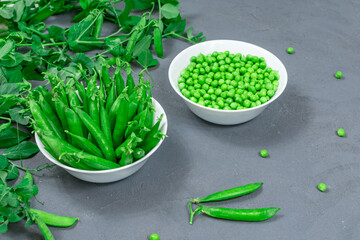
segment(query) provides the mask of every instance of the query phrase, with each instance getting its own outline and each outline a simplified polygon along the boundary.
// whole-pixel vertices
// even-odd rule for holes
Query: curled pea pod
[[[111,146],[109,142],[106,138],[104,134],[94,120],[85,112],[78,108],[78,109],[75,110],[76,112],[79,116],[83,123],[94,138],[107,160],[115,162],[116,161],[114,149]]]
[[[158,57],[163,58],[163,50],[162,39],[162,35],[160,30],[158,26],[157,28],[154,29],[154,45],[155,51]]]
[[[196,198],[191,200],[192,203],[200,203],[216,201],[221,201],[239,197],[253,192],[260,188],[263,183],[261,182],[259,183],[255,183],[249,184],[242,186],[226,190],[214,193],[203,198]]]
[[[41,218],[37,217],[36,219],[35,217],[35,222],[36,222],[40,230],[43,235],[45,240],[55,240],[55,239],[52,234],[49,228],[48,227]]]
[[[29,209],[29,211],[31,214],[36,216],[36,218],[39,218],[47,225],[59,227],[69,227],[75,224],[79,219],[77,218],[69,217],[65,216],[61,216],[53,214],[48,213],[40,210],[34,209]]]
[[[141,148],[135,148],[133,154],[134,159],[138,160],[144,157],[145,155],[145,151]]]
[[[128,118],[129,110],[129,103],[127,99],[126,98],[122,98],[122,100],[119,109],[117,113],[115,124],[113,132],[113,144],[114,148],[117,148],[122,142],[124,138],[125,132],[127,125],[129,117]]]
[[[274,216],[280,209],[275,207],[256,209],[236,209],[216,207],[206,207],[201,205],[194,211],[191,210],[190,224],[192,224],[194,214],[202,213],[215,218],[216,218],[239,221],[263,221],[268,219]]]
[[[68,131],[64,131],[72,137],[73,141],[75,146],[80,148],[81,149],[86,152],[94,155],[100,157],[104,157],[100,149],[87,139],[81,136],[79,136]]]

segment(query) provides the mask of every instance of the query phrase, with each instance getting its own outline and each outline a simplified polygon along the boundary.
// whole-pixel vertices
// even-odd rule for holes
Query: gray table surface
[[[154,97],[164,106],[169,122],[168,137],[160,148],[140,171],[125,180],[109,184],[94,184],[80,181],[58,167],[39,173],[36,182],[40,190],[38,198],[44,205],[33,201],[34,207],[58,214],[76,216],[81,219],[75,226],[68,229],[51,228],[56,239],[127,239],[144,240],[155,231],[163,239],[287,239],[359,239],[360,229],[360,167],[359,163],[360,145],[360,103],[359,62],[360,26],[360,2],[356,0],[341,1],[331,0],[230,1],[190,0],[181,2],[181,12],[195,32],[203,31],[209,40],[218,39],[230,39],[246,41],[261,46],[278,56],[285,65],[289,75],[288,87],[280,98],[269,106],[260,116],[244,124],[228,127],[211,124],[196,117],[175,93],[168,82],[167,73],[170,62],[178,53],[191,44],[180,40],[168,40],[164,41],[165,57],[157,68],[150,71],[155,80]],[[241,198],[208,205],[238,208],[257,208],[273,206],[282,207],[277,215],[269,221],[257,223],[237,222],[213,219],[205,216],[197,216],[193,225],[188,225],[189,215],[186,205],[188,198],[206,195],[220,190],[263,180],[264,185],[258,192]],[[10,224],[9,232],[0,239],[41,239],[40,231],[35,226],[25,229],[22,223]],[[32,168],[47,161],[40,152],[24,164]],[[49,24],[66,23],[72,16],[49,19]],[[317,190],[316,185],[321,182],[328,184],[328,191],[323,193]],[[265,160],[257,154],[263,147],[269,151],[270,157]],[[343,138],[338,137],[335,132],[340,126],[346,130],[347,136]],[[332,75],[339,70],[345,75],[340,81]],[[295,53],[290,55],[285,52],[288,46],[294,47]],[[106,31],[112,32],[110,25]]]

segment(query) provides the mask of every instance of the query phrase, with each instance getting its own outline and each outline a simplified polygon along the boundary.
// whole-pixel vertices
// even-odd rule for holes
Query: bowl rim
[[[35,141],[39,148],[42,154],[50,161],[60,167],[72,172],[74,172],[86,174],[91,174],[95,175],[100,174],[118,172],[116,171],[124,170],[137,165],[140,164],[148,159],[160,146],[164,140],[166,138],[162,138],[158,144],[142,158],[128,165],[112,169],[106,170],[87,170],[77,169],[63,164],[57,160],[44,148],[44,144],[41,141],[36,131],[35,133]],[[160,110],[164,115],[162,121],[163,121],[162,128],[162,132],[166,135],[168,127],[168,122],[166,114],[163,108],[157,100],[152,97],[152,101],[156,101],[154,102],[159,106]]]
[[[211,40],[196,44],[186,48],[176,55],[174,59],[171,61],[168,72],[168,76],[170,84],[177,94],[184,100],[188,103],[195,106],[205,110],[209,110],[214,112],[225,113],[230,113],[249,112],[253,110],[258,109],[265,107],[278,98],[284,91],[287,85],[288,80],[288,76],[287,71],[284,64],[282,62],[276,55],[269,51],[257,45],[250,43],[242,41],[236,40],[232,40],[221,39],[217,40]],[[205,45],[212,42],[234,42],[252,46],[257,48],[262,51],[266,52],[271,55],[277,60],[278,60],[281,65],[284,69],[284,73],[285,77],[284,82],[284,87],[279,91],[277,96],[275,98],[275,95],[268,101],[267,102],[255,107],[245,109],[237,110],[228,110],[216,109],[200,105],[200,104],[192,102],[192,101],[187,98],[174,86],[175,82],[173,83],[171,75],[172,69],[173,68],[175,64],[174,62],[183,54],[187,51],[197,48],[200,45]]]

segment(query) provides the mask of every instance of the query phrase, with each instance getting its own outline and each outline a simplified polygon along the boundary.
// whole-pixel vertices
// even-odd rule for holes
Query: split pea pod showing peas
[[[254,183],[230,189],[218,192],[215,193],[207,196],[201,199],[197,198],[191,200],[192,203],[200,203],[216,201],[221,201],[239,197],[253,192],[260,188],[263,183],[264,182],[259,182],[261,183]]]
[[[32,214],[33,214],[39,218],[47,225],[59,227],[69,227],[75,224],[79,219],[77,218],[69,217],[65,216],[61,216],[53,214],[48,213],[40,210],[35,209],[31,209],[28,211]]]

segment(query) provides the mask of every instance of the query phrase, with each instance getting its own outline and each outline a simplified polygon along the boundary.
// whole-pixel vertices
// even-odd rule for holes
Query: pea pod
[[[147,153],[153,149],[160,141],[163,138],[164,134],[159,130],[163,115],[161,115],[157,122],[146,135],[144,140],[139,144],[139,147],[143,148],[146,153]]]
[[[109,91],[110,91],[107,97],[106,104],[106,111],[109,112],[111,108],[111,107],[116,99],[116,87],[114,83],[112,83],[111,87]]]
[[[55,134],[55,132],[49,122],[45,115],[42,111],[40,107],[35,101],[31,99],[29,102],[30,110],[35,121],[36,127],[42,130],[52,134]]]
[[[69,130],[69,127],[65,113],[66,107],[66,106],[59,98],[55,98],[55,105],[56,111],[61,123],[63,131],[64,130]]]
[[[77,114],[78,114],[84,125],[85,125],[96,141],[102,152],[108,161],[109,160],[115,162],[115,153],[109,142],[106,138],[104,134],[94,120],[86,113],[80,109],[79,108],[75,110]]]
[[[99,38],[101,34],[101,31],[103,26],[104,18],[102,13],[99,13],[99,14],[95,22],[94,27],[94,32],[93,34],[95,38]]]
[[[82,101],[83,107],[86,112],[88,112],[88,107],[86,95],[86,91],[82,83],[78,81],[73,81],[75,82],[75,86],[79,94]]]
[[[281,208],[273,208],[275,207],[256,209],[236,209],[216,207],[207,207],[200,205],[196,210],[191,213],[190,224],[192,224],[194,214],[203,213],[209,216],[216,218],[231,220],[240,221],[263,221],[268,219],[274,216],[280,209]]]
[[[117,115],[124,98],[128,100],[127,89],[128,88],[125,88],[122,93],[118,96],[112,105],[109,111],[109,121],[111,129],[111,131],[113,131],[115,124]]]
[[[123,98],[120,105],[117,115],[113,132],[113,144],[114,148],[117,148],[122,142],[124,138],[126,127],[127,127],[129,110],[129,103],[127,99],[125,98]]]
[[[111,128],[110,124],[109,117],[103,104],[100,104],[100,117],[101,129],[103,132],[110,145],[111,148],[113,148],[113,142],[111,132]]]
[[[135,85],[135,83],[132,75],[130,66],[128,66],[127,71],[127,77],[126,86],[128,89],[128,93],[130,94],[134,91]]]
[[[48,227],[41,218],[35,218],[35,222],[36,222],[40,230],[43,235],[45,240],[55,240],[55,239],[52,234],[49,228]]]
[[[221,201],[239,197],[253,192],[255,191],[261,187],[263,183],[259,182],[260,183],[255,183],[249,184],[242,186],[226,190],[214,193],[203,198],[196,198],[191,200],[192,203],[200,203],[216,201]]]
[[[107,160],[84,152],[79,152],[77,153],[69,154],[76,158],[80,161],[92,168],[96,169],[97,170],[107,170],[116,168],[120,167],[120,166],[112,161]]]
[[[119,163],[120,166],[125,166],[130,164],[133,163],[133,155],[129,152],[124,152],[122,155],[120,160]]]
[[[86,152],[94,155],[100,157],[104,157],[100,149],[93,144],[92,142],[85,138],[81,136],[79,136],[68,131],[64,131],[72,137],[73,141],[75,146],[80,148],[81,149]]]
[[[90,97],[89,102],[89,113],[90,117],[94,120],[98,127],[99,126],[100,128],[100,117],[99,106],[99,102],[97,97],[93,96],[94,97]]]
[[[66,118],[69,125],[69,132],[70,132],[76,135],[83,137],[84,135],[82,122],[81,120],[75,112],[75,111],[70,108],[66,108],[65,113]],[[77,141],[73,142],[74,143]]]
[[[144,157],[145,155],[145,151],[141,148],[135,148],[133,154],[134,159],[138,160]]]
[[[133,149],[135,149],[138,143],[142,141],[143,140],[139,138],[133,133],[130,137],[125,140],[120,146],[116,148],[115,153],[117,158],[121,158],[124,152],[128,151],[129,152]]]
[[[74,89],[71,87],[70,87],[67,89],[68,93],[69,94],[67,94],[70,107],[74,109],[75,108],[81,106],[81,104],[78,96]]]
[[[163,58],[163,50],[162,39],[162,35],[160,30],[158,26],[157,28],[154,29],[154,45],[155,51],[158,57]]]
[[[48,213],[40,210],[34,209],[29,209],[29,212],[39,218],[47,225],[59,227],[69,227],[75,224],[79,219],[77,218],[69,217],[65,216],[61,216]]]
[[[130,105],[129,103],[129,108],[128,119],[131,120],[135,115],[137,111],[139,104],[140,97],[138,92],[136,91],[134,91],[129,97]]]
[[[108,96],[110,92],[111,84],[111,79],[109,73],[109,68],[106,62],[107,61],[103,61],[101,71],[101,79],[104,84],[106,95]]]
[[[125,83],[123,78],[121,74],[121,66],[118,66],[115,71],[114,74],[114,80],[115,80],[117,96],[119,96],[123,91],[125,87]]]

